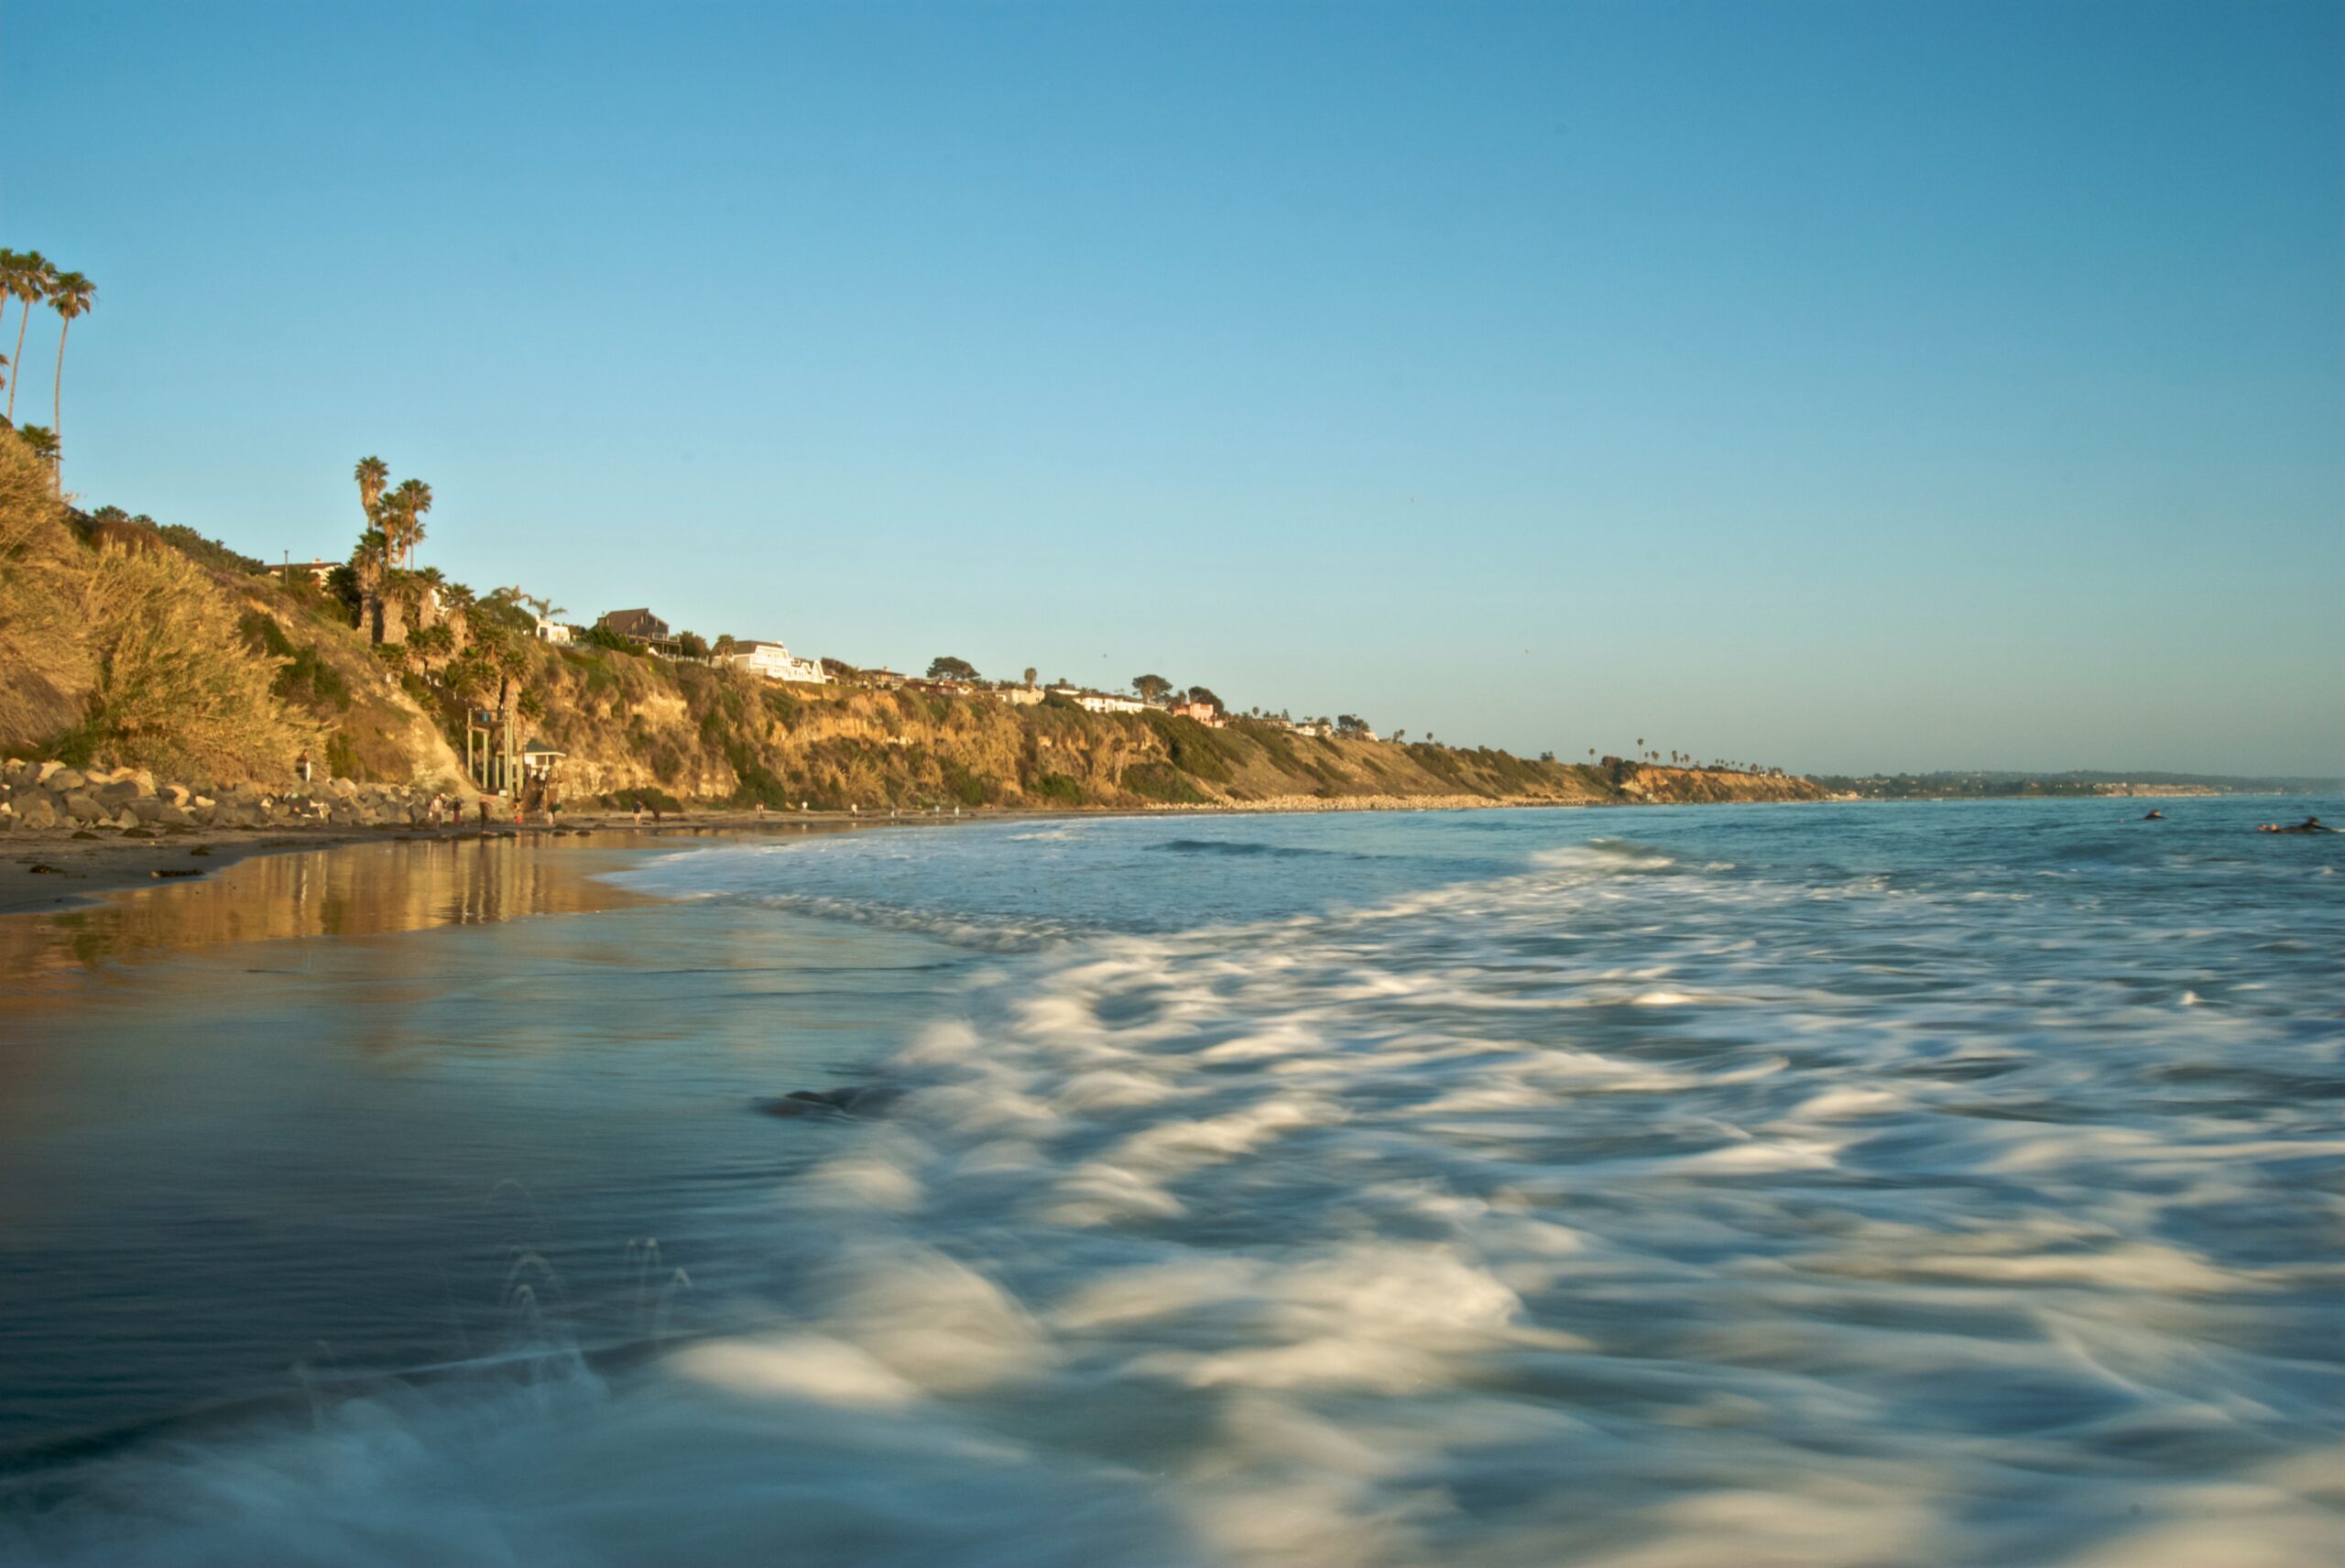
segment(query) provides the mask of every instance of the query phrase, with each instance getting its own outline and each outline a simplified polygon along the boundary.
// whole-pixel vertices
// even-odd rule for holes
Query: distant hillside
[[[557,776],[569,803],[715,804],[793,809],[1259,807],[1821,799],[1811,781],[1737,771],[1620,764],[1607,769],[1523,759],[1498,750],[1305,735],[1271,720],[1238,719],[1219,729],[1162,711],[1096,714],[1058,695],[1024,706],[982,692],[779,684],[728,665],[656,658],[626,647],[545,644],[517,589],[478,596],[430,572],[347,569],[333,588],[277,578],[225,545],[109,510],[85,516],[60,505],[37,458],[0,430],[0,753],[72,766],[134,767],[188,783],[286,785],[305,750],[322,777],[458,789],[467,717],[485,708],[510,716],[518,735],[563,754]],[[387,619],[408,634],[376,646],[358,627]]]
[[[2034,774],[2007,769],[1857,776],[1816,776],[1816,782],[1836,793],[1876,799],[2094,797],[2138,793],[2295,794],[2332,792],[2345,788],[2345,780],[2299,777],[2216,776],[2149,770],[2132,772],[2085,770]]]

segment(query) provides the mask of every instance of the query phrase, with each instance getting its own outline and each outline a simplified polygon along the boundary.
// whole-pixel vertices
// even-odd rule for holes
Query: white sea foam
[[[210,1449],[163,1485],[145,1457],[126,1471],[146,1511],[102,1537],[49,1519],[26,1537],[44,1560],[160,1562],[162,1541],[254,1548],[252,1509],[286,1504],[336,1562],[769,1562],[779,1541],[809,1562],[1512,1565],[2316,1563],[2336,1520],[2340,1376],[2329,1279],[2305,1256],[2335,1221],[2310,1179],[2345,1165],[2338,1098],[2291,1089],[2337,1067],[2337,1033],[2296,1007],[2176,1007],[2175,985],[2234,998],[2263,979],[2242,959],[2211,978],[2110,940],[2081,962],[2044,939],[2045,909],[2070,898],[2071,933],[2106,917],[2066,884],[2021,907],[1987,887],[1832,870],[1762,875],[1757,858],[1598,843],[1543,851],[1519,874],[1408,891],[1364,908],[1170,933],[1069,939],[999,970],[888,1067],[903,1095],[882,1121],[812,1128],[837,1147],[777,1193],[767,1220],[777,1279],[750,1326],[525,1405],[430,1395],[381,1421],[334,1411],[324,1442]]]

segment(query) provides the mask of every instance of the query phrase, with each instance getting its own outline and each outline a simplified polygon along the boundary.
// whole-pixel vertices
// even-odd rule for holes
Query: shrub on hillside
[[[108,548],[101,550],[80,583],[78,615],[98,676],[84,715],[68,744],[85,755],[167,773],[208,777],[281,777],[300,751],[319,744],[316,725],[292,717],[271,689],[283,664],[275,655],[252,652],[239,635],[237,617],[201,567],[175,552]]]

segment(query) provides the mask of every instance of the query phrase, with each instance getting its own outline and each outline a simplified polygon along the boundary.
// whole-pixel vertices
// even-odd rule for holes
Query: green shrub
[[[640,649],[627,638],[599,623],[588,627],[577,637],[577,641],[594,648],[633,656],[640,654]]]
[[[245,640],[255,651],[279,657],[290,657],[293,652],[293,646],[275,618],[264,611],[256,609],[248,612],[239,619],[238,629]]]
[[[1165,762],[1148,762],[1133,766],[1124,771],[1121,781],[1124,789],[1145,799],[1168,803],[1201,803],[1208,800],[1180,769]]]

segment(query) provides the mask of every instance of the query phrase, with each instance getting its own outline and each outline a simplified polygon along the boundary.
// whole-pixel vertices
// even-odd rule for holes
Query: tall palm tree
[[[23,341],[31,308],[48,297],[53,268],[40,254],[36,252],[14,253],[14,266],[8,269],[0,285],[21,304],[18,335],[13,365],[21,365]],[[12,424],[16,383],[11,378],[6,416]]]
[[[401,527],[394,543],[403,546],[405,560],[411,565],[415,547],[425,537],[426,531],[421,517],[431,508],[433,497],[430,486],[419,479],[409,478],[400,482],[389,494],[398,509]]]
[[[49,286],[49,301],[60,318],[60,331],[53,400],[52,429],[58,435],[60,451],[58,462],[61,471],[61,377],[66,339],[71,321],[93,309],[96,290],[93,282],[76,271],[55,274]]]
[[[13,280],[25,261],[25,257],[12,249],[0,247],[0,328],[5,328],[5,303],[13,293]],[[5,356],[0,356],[0,366],[12,365],[14,362]],[[24,313],[28,315],[28,306]]]
[[[370,455],[360,460],[355,466],[354,476],[360,489],[363,509],[370,521],[374,518],[377,504],[388,482],[389,471],[387,463],[377,456]]]

